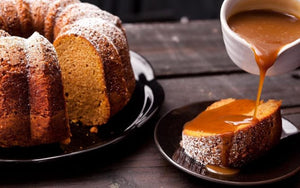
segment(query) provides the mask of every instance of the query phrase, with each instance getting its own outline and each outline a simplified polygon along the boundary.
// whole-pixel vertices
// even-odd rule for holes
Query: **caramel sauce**
[[[256,103],[256,107],[254,113],[255,118],[257,114],[257,107],[259,103],[262,91],[264,81],[267,70],[274,64],[277,58],[279,52],[282,47],[300,38],[300,20],[295,16],[284,13],[282,13],[266,10],[253,10],[239,13],[232,16],[228,19],[228,23],[231,29],[251,44],[260,73],[260,80],[257,94]]]
[[[237,127],[246,124],[257,122],[257,107],[259,103],[265,77],[267,70],[273,65],[276,60],[278,53],[283,46],[294,41],[300,37],[300,20],[293,16],[286,14],[264,10],[256,10],[252,11],[247,11],[236,14],[229,18],[228,23],[232,30],[237,33],[251,44],[254,52],[256,61],[260,71],[260,80],[257,95],[256,102],[247,99],[241,100],[237,100],[221,107],[204,111],[191,121],[186,123],[184,131],[201,132],[218,134],[227,132],[230,133],[235,131]],[[254,109],[254,113],[250,115],[247,114]]]
[[[234,175],[238,173],[239,173],[240,169],[236,169],[232,168],[224,167],[212,165],[206,165],[206,169],[210,172],[217,174],[224,175]]]
[[[204,111],[191,121],[186,123],[183,132],[192,136],[202,136],[205,134],[233,134],[236,129],[240,126],[257,122],[257,107],[260,101],[264,81],[267,71],[276,61],[278,53],[283,46],[294,41],[300,37],[300,23],[299,19],[291,15],[265,10],[257,10],[238,13],[229,18],[228,23],[231,29],[251,44],[260,73],[260,79],[256,101],[245,99],[236,100],[220,107]],[[207,165],[208,170],[215,173],[226,175],[238,173],[238,170],[234,170],[217,166]],[[231,140],[226,140],[226,143],[222,146],[225,151],[227,147],[231,147]],[[225,152],[222,155],[222,162],[226,161],[227,153]],[[223,140],[230,137],[223,136]]]
[[[217,134],[230,133],[235,131],[237,127],[244,124],[255,123],[250,112],[254,110],[255,106],[255,101],[246,99],[239,99],[241,100],[236,100],[229,103],[220,107],[204,111],[191,121],[186,123],[185,126],[184,131],[190,131],[195,133],[200,132],[200,134],[203,132],[213,134]],[[198,135],[192,135],[195,136],[200,136]]]
[[[253,100],[237,100],[221,107],[211,110],[205,111],[200,114],[194,119],[185,125],[186,130],[196,131],[219,134],[220,133],[233,132],[238,126],[251,123],[255,123],[257,121],[257,107],[259,103],[265,77],[268,69],[273,65],[277,58],[278,53],[283,46],[294,41],[300,37],[300,20],[294,16],[287,14],[265,10],[255,10],[238,13],[232,16],[228,19],[228,23],[231,29],[251,44],[252,48],[254,52],[256,61],[260,71],[260,80],[256,100],[253,104]],[[252,116],[244,115],[253,110],[254,108],[254,112]]]

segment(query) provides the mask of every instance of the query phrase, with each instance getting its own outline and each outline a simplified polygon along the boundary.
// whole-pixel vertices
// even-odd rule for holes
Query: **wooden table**
[[[196,21],[185,23],[141,24],[131,24],[125,25],[131,50],[138,52],[149,60],[153,66],[159,83],[163,86],[165,93],[165,100],[158,115],[151,120],[139,131],[125,140],[104,150],[91,152],[78,157],[70,158],[61,161],[29,165],[2,165],[0,172],[0,186],[9,187],[50,186],[71,187],[109,187],[113,188],[122,187],[218,187],[222,185],[202,180],[189,175],[175,168],[161,156],[154,142],[153,135],[153,129],[159,117],[174,108],[198,101],[216,100],[230,97],[255,99],[258,83],[258,76],[252,75],[241,70],[232,63],[226,53],[218,19],[208,21]],[[268,77],[265,82],[262,97],[264,99],[274,98],[283,100],[282,114],[300,128],[300,69],[280,76]],[[294,176],[285,180],[264,187],[300,187],[300,172]]]

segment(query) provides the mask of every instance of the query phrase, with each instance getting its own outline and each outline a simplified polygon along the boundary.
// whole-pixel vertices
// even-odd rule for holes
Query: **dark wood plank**
[[[165,91],[165,101],[158,117],[154,118],[135,134],[122,142],[100,151],[91,152],[84,155],[44,164],[22,165],[17,164],[7,165],[1,164],[0,179],[0,185],[4,187],[81,187],[151,187],[198,187],[202,188],[231,187],[213,183],[193,177],[177,169],[163,158],[156,147],[153,138],[153,130],[158,118],[173,109],[194,102],[212,100],[231,97],[255,99],[258,82],[258,76],[244,73],[231,62],[226,53],[220,32],[219,21],[198,21],[185,24],[178,23],[160,24],[149,24],[126,25],[131,49],[140,53],[150,60]],[[266,79],[262,97],[264,99],[274,98],[283,100],[283,115],[300,129],[300,69],[280,76],[270,77]],[[271,184],[266,187],[300,187],[300,172],[289,179]]]
[[[158,77],[177,75],[186,75],[228,72],[241,72],[241,70],[232,63],[226,52],[222,37],[219,20],[213,20],[211,21],[194,21],[187,24],[182,23],[154,24],[129,24],[125,25],[129,42],[130,49],[139,53],[146,57],[152,64]]]
[[[93,152],[78,158],[71,158],[64,161],[52,163],[23,166],[4,166],[0,172],[0,184],[5,187],[26,187],[30,186],[39,187],[51,187],[55,186],[62,187],[122,187],[126,188],[145,187],[145,188],[160,187],[172,188],[179,187],[204,188],[233,187],[213,183],[191,176],[177,169],[162,157],[155,145],[153,138],[154,123],[158,119],[155,119],[135,135],[120,143],[106,150]],[[280,187],[287,187],[296,188],[300,183],[300,172],[293,177],[283,181],[268,185],[268,187],[273,187],[276,185]],[[300,123],[300,114],[289,117]]]
[[[204,20],[199,21],[192,21],[188,23],[167,23],[145,24],[125,24],[127,35],[129,41],[130,49],[139,53],[148,59],[153,66],[155,70],[157,77],[160,78],[175,76],[197,75],[244,72],[232,62],[226,52],[224,44],[219,20]]]
[[[209,188],[220,187],[220,185],[196,178],[185,173],[177,169],[164,159],[157,149],[153,139],[153,132],[154,126],[159,116],[151,121],[139,132],[121,143],[103,151],[92,152],[79,158],[72,158],[62,162],[46,164],[37,164],[29,167],[2,167],[0,185],[12,185],[20,187],[28,187],[29,185],[42,186],[62,186],[81,187],[85,186],[98,187],[196,187]],[[165,89],[166,99],[164,104],[160,113],[160,117],[166,112],[172,109],[195,101],[212,100],[229,97],[246,98],[253,98],[256,93],[258,78],[249,74],[233,74],[231,75],[226,75],[168,79],[159,80]],[[264,89],[263,98],[274,98],[283,99],[284,111],[287,115],[283,116],[288,119],[300,129],[300,112],[298,111],[299,99],[299,80],[294,78],[296,72],[275,77],[271,77],[266,80]],[[284,181],[269,185],[272,187],[279,186],[295,187],[299,186],[300,173]]]
[[[259,80],[258,76],[247,74],[233,74],[229,75],[217,75],[213,76],[191,77],[172,79],[165,79],[159,80],[163,87],[166,95],[164,104],[161,112],[165,112],[171,108],[173,108],[194,102],[199,101],[218,100],[224,98],[243,98],[256,99],[257,88]],[[281,99],[283,102],[283,107],[294,106],[300,107],[300,79],[293,77],[295,73],[300,72],[297,70],[292,73],[266,78],[262,94],[262,99]]]

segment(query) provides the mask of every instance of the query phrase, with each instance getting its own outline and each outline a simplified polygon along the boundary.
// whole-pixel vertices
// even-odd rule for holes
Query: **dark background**
[[[219,13],[221,5],[224,0],[81,0],[84,2],[89,2],[96,5],[102,9],[106,10],[120,17],[123,22],[154,22],[175,21],[179,21],[186,18],[190,20],[197,19],[214,19],[219,17]]]

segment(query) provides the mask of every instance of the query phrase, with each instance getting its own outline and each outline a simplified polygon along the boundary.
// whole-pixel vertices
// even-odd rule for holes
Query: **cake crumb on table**
[[[93,133],[98,133],[98,128],[96,127],[91,127],[90,132]]]

